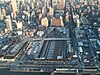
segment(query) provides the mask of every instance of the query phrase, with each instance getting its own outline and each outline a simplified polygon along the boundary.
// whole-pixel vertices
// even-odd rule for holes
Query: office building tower
[[[48,27],[48,21],[47,17],[43,18],[41,20],[41,25],[47,27]]]
[[[3,15],[2,14],[1,7],[0,9],[0,20],[3,20]]]
[[[5,30],[4,30],[6,34],[8,33],[8,29],[6,27]]]
[[[81,20],[77,19],[77,26],[79,29],[80,25],[80,21]]]
[[[57,9],[60,10],[64,9],[65,5],[64,3],[59,3],[61,4],[57,4]]]
[[[9,14],[6,18],[6,26],[8,30],[12,30],[12,27],[11,18]]]
[[[46,2],[46,6],[49,8],[51,5],[51,0],[47,0]]]
[[[56,19],[55,18],[51,19],[51,26],[64,26],[64,25],[61,15],[60,18]]]
[[[42,7],[42,13],[43,15],[45,11],[45,7]]]
[[[51,8],[51,6],[49,7],[49,11],[48,15],[53,16],[54,12],[54,10],[55,9]]]
[[[63,20],[62,16],[60,16],[61,24],[61,26],[64,26]]]
[[[52,5],[53,7],[58,4],[58,0],[52,0]]]
[[[18,35],[22,35],[22,31],[18,31]]]
[[[42,7],[42,14],[47,14],[47,9],[44,5],[44,7]]]
[[[33,10],[34,8],[34,3],[32,1],[31,6]]]
[[[43,15],[40,13],[39,16],[39,21],[41,19]]]
[[[52,0],[52,5],[54,8],[57,7],[57,9],[63,9],[65,6],[65,0]]]
[[[18,31],[19,29],[22,30],[23,25],[21,21],[20,23],[18,20],[17,27]]]
[[[66,21],[68,24],[69,20],[69,13],[67,11],[66,16]]]
[[[20,23],[18,20],[17,27],[17,31],[18,35],[22,35],[22,29],[23,25],[21,21]]]
[[[16,12],[18,11],[17,6],[16,0],[11,0],[12,7],[14,18],[16,17]]]
[[[27,6],[27,9],[29,13],[30,11],[30,6]]]
[[[6,16],[6,11],[3,7],[2,11],[2,15],[5,16]]]

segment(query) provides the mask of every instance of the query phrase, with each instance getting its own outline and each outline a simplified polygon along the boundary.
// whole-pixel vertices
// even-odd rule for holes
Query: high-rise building
[[[54,12],[54,10],[55,9],[51,8],[51,6],[49,7],[49,11],[48,15],[53,16]]]
[[[63,3],[59,3],[61,4],[57,4],[57,9],[60,10],[64,9],[65,4]]]
[[[58,0],[52,0],[52,4],[53,6],[58,4]]]
[[[61,26],[64,26],[63,20],[62,16],[60,16],[61,24]]]
[[[44,14],[45,7],[42,7],[42,14]]]
[[[32,1],[31,6],[33,10],[34,8],[34,3]]]
[[[4,31],[6,32],[4,33],[8,33],[8,29],[6,27]]]
[[[17,24],[17,29],[22,29],[23,25],[21,21],[20,23],[19,20]]]
[[[52,5],[54,8],[57,7],[57,9],[61,9],[64,8],[65,4],[65,0],[52,0]]]
[[[22,31],[18,31],[18,35],[22,35]]]
[[[12,30],[12,27],[11,18],[9,14],[6,18],[6,26],[8,30]]]
[[[17,27],[17,31],[18,35],[22,35],[22,29],[23,25],[21,21],[20,23],[18,20]]]
[[[60,18],[56,19],[55,18],[51,19],[51,26],[64,26],[64,25],[61,15]]]
[[[16,0],[11,0],[12,7],[14,18],[16,17],[16,12],[18,11],[17,6]]]
[[[2,15],[5,16],[6,16],[6,11],[3,7],[2,11]]]
[[[66,21],[68,24],[69,20],[69,13],[67,11],[66,16]]]
[[[29,13],[30,11],[30,6],[27,6],[27,9]]]
[[[41,24],[43,26],[48,27],[48,21],[47,17],[43,18],[42,17]]]
[[[81,20],[77,19],[77,26],[79,29],[80,25],[80,21]]]
[[[41,19],[43,15],[40,13],[39,16],[39,21]]]
[[[0,7],[0,20],[4,19],[3,18],[2,12]]]

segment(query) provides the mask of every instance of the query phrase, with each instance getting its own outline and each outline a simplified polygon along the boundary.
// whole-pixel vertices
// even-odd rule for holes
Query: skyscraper
[[[49,25],[54,26],[62,26],[63,28],[64,24],[61,16],[57,19],[55,18],[51,19],[51,24]]]
[[[16,0],[11,0],[12,7],[14,19],[16,17],[16,13],[18,9],[17,10],[17,5]]]
[[[47,17],[43,18],[42,17],[41,24],[43,26],[48,27],[48,21]]]
[[[23,30],[22,29],[23,25],[21,21],[20,23],[19,20],[17,24],[17,29]]]
[[[4,19],[3,18],[2,12],[0,7],[0,20]]]
[[[6,16],[6,11],[3,7],[2,11],[2,15],[5,16]]]
[[[8,30],[12,30],[12,25],[10,15],[9,15],[5,18],[7,18],[6,21],[6,26]]]
[[[48,15],[53,16],[54,12],[54,10],[50,5],[49,10],[49,11]]]

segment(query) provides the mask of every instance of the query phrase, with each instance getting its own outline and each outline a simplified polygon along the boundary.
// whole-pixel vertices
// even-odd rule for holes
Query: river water
[[[12,72],[7,69],[2,69],[4,70],[0,70],[0,75],[52,75],[49,73],[36,73],[34,72],[35,73],[31,72],[27,73],[29,72]]]
[[[31,72],[12,72],[8,70],[10,69],[0,69],[0,75],[51,75],[51,73],[44,72],[44,73]],[[77,75],[75,74],[69,73],[71,74],[54,74],[57,75]],[[89,74],[83,74],[86,75],[91,75]],[[100,74],[96,74],[99,75],[100,75]]]

